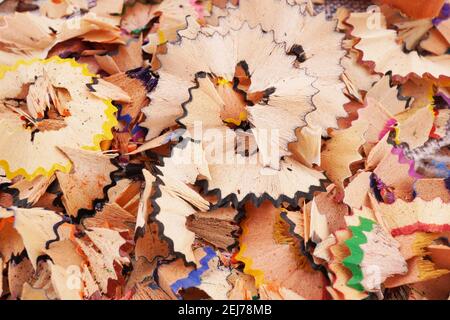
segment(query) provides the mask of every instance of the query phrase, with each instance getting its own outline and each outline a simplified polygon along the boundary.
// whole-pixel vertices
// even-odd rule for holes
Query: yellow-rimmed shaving
[[[10,164],[5,160],[0,160],[0,166],[4,169],[6,176],[10,180],[18,176],[23,176],[26,180],[31,181],[40,176],[50,177],[57,171],[68,173],[72,170],[72,165],[70,161],[65,165],[59,164],[55,164],[48,170],[42,167],[38,167],[35,171],[31,173],[22,168],[13,171]],[[54,62],[60,64],[69,63],[74,68],[81,68],[82,75],[93,78],[97,78],[98,76],[90,72],[86,64],[80,64],[73,59],[63,59],[58,56],[54,56],[48,59],[43,59],[35,58],[27,60],[19,60],[12,66],[0,65],[0,79],[4,78],[5,73],[17,71],[20,66],[29,66],[36,63],[47,64]],[[100,143],[105,140],[111,140],[113,137],[111,130],[118,122],[114,115],[115,112],[117,112],[117,108],[112,105],[112,100],[105,100],[103,102],[106,106],[104,113],[107,119],[102,126],[102,133],[96,134],[93,138],[92,145],[83,146],[80,148],[87,150],[97,151],[101,150]]]

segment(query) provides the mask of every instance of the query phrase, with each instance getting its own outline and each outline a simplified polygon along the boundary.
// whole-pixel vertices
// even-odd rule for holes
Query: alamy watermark
[[[190,164],[201,165],[206,164],[225,165],[255,165],[259,163],[264,167],[269,167],[275,170],[279,170],[279,164],[281,155],[280,150],[280,129],[265,129],[253,128],[245,130],[239,128],[235,130],[227,130],[215,128],[204,128],[202,121],[196,121],[189,130],[179,129],[174,132],[171,137],[182,137],[184,142],[174,148],[171,159],[174,164]]]

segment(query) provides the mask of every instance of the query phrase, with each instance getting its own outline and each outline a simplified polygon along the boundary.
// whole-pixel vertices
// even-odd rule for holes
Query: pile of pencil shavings
[[[164,300],[175,299],[326,299],[346,300],[355,299],[450,299],[450,4],[448,0],[313,1],[307,0],[165,0],[161,1],[75,0],[47,1],[0,0],[0,272],[0,299]]]

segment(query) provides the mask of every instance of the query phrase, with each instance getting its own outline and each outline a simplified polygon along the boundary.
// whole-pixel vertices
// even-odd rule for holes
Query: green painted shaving
[[[367,238],[364,234],[364,231],[368,232],[372,231],[375,222],[366,218],[360,217],[360,226],[350,226],[349,228],[352,232],[352,237],[344,242],[349,249],[351,254],[343,260],[343,265],[351,271],[352,277],[347,283],[348,286],[355,289],[359,291],[364,291],[364,288],[361,283],[363,279],[363,274],[360,266],[362,261],[364,257],[364,253],[360,246],[363,244],[367,243]]]

